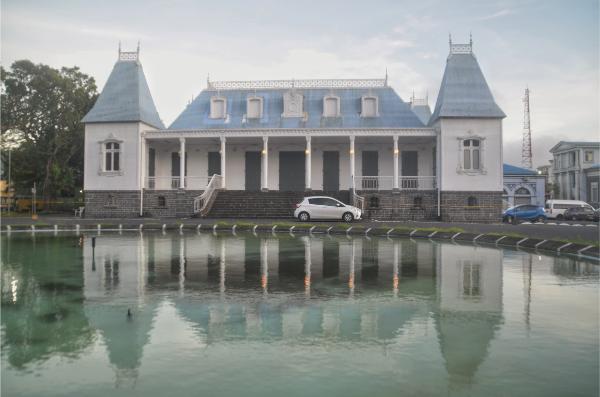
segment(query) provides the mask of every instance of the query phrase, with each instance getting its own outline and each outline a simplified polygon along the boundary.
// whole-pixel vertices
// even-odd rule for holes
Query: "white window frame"
[[[460,294],[463,299],[469,299],[478,300],[483,296],[482,292],[482,267],[480,263],[473,262],[469,260],[461,262],[460,282],[459,288]]]
[[[485,137],[474,135],[468,135],[468,136],[457,137],[458,145],[458,163],[457,172],[460,174],[472,175],[476,175],[487,174],[487,170],[484,165],[485,155]],[[464,149],[465,151],[464,142],[468,140],[475,140],[479,141],[478,151],[479,151],[479,169],[473,169],[472,165],[474,146],[469,146],[470,150],[470,167],[468,168],[465,167],[464,156]]]
[[[584,162],[589,163],[594,162],[594,151],[592,150],[584,150]],[[591,158],[589,161],[587,158],[587,154],[590,154],[591,152]]]
[[[368,95],[366,96],[362,96],[361,99],[361,117],[370,118],[379,116],[378,105],[378,97],[373,95]],[[373,114],[366,114],[365,109],[365,102],[369,100],[374,100],[375,102],[375,113]]]
[[[124,154],[124,148],[123,141],[111,137],[105,140],[99,142],[100,148],[99,157],[100,155],[99,168],[99,175],[110,176],[114,176],[123,175],[124,163],[123,164]],[[119,170],[107,170],[106,157],[108,144],[119,144],[118,154],[119,153]],[[110,157],[114,166],[114,155]],[[116,149],[109,149],[114,153]]]
[[[213,119],[226,119],[227,117],[227,98],[220,96],[212,96],[210,102],[210,118]],[[216,112],[216,102],[223,102],[223,114],[221,115],[217,115]]]
[[[258,96],[249,96],[248,98],[247,96],[246,107],[246,118],[249,119],[261,119],[263,116],[263,98]],[[253,101],[258,101],[259,103],[259,111],[258,115],[252,115],[249,113],[250,107],[250,103]]]
[[[340,101],[340,97],[335,95],[325,95],[323,99],[323,117],[328,118],[333,118],[340,117],[340,112],[341,108]],[[336,114],[334,115],[330,115],[326,114],[326,102],[330,100],[336,100]]]

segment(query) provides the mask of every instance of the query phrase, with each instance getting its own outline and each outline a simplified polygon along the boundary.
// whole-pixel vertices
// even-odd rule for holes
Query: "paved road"
[[[420,228],[425,227],[451,228],[456,227],[461,228],[470,233],[503,233],[507,234],[516,233],[522,234],[533,238],[563,240],[576,240],[599,241],[600,231],[598,223],[588,222],[553,222],[515,225],[498,223],[489,224],[471,223],[427,222],[405,221],[400,222],[364,220],[355,222],[366,227],[400,226]],[[49,216],[41,216],[36,222],[27,217],[3,217],[1,221],[2,225],[21,225],[40,224],[53,225],[78,224],[82,225],[91,224],[122,224],[135,225],[143,223],[158,223],[165,224],[182,223],[191,224],[225,222],[232,223],[236,221],[255,224],[281,222],[295,222],[293,218],[281,219],[255,219],[189,218],[178,219],[172,218],[163,218],[101,219],[77,218],[70,216]],[[340,222],[323,221],[314,223],[334,225]]]

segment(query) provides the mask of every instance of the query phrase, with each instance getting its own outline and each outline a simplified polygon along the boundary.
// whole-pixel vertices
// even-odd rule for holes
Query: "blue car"
[[[503,222],[507,222],[511,223],[515,217],[518,220],[524,220],[536,222],[542,222],[547,220],[547,217],[545,213],[544,208],[536,205],[524,204],[526,205],[520,205],[509,208],[503,213]]]

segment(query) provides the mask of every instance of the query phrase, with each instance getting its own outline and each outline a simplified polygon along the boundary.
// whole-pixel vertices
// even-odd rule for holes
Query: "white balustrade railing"
[[[364,197],[359,195],[354,191],[352,194],[352,204],[353,206],[358,208],[362,211],[364,211]]]
[[[151,190],[164,190],[179,189],[181,182],[181,178],[178,176],[155,176],[146,178],[145,188]],[[184,178],[185,188],[189,190],[204,190],[207,186],[211,178],[207,176],[186,176]]]
[[[212,205],[216,196],[217,191],[222,188],[222,178],[219,174],[214,174],[211,178],[203,193],[199,196],[194,199],[193,206],[194,214],[201,214],[199,215],[204,216],[209,212]]]
[[[355,176],[355,189],[359,191],[370,191],[393,190],[394,186],[394,176]],[[433,190],[437,188],[435,176],[399,176],[397,185],[399,190]]]
[[[189,190],[205,190],[209,183],[211,179],[211,177],[207,176],[186,176],[185,179],[185,188]]]

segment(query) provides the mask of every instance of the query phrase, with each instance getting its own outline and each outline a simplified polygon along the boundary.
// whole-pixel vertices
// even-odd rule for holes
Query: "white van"
[[[587,203],[583,201],[575,200],[553,200],[547,200],[545,204],[545,211],[548,218],[560,220],[564,219],[564,213],[566,209],[576,207],[587,207],[593,209],[593,207]]]

